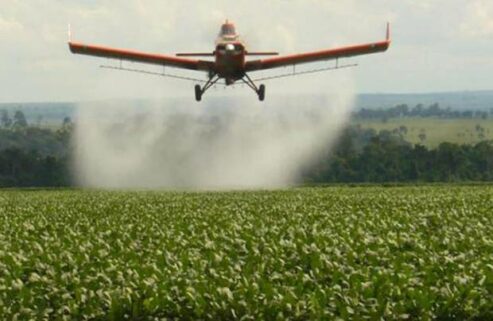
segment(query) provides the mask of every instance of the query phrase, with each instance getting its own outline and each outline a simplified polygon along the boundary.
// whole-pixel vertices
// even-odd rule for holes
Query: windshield
[[[235,35],[236,33],[234,25],[230,24],[224,24],[221,29],[221,35]]]

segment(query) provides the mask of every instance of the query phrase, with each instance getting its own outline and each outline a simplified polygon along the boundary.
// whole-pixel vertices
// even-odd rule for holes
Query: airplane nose
[[[235,46],[232,44],[227,44],[225,48],[227,51],[233,51],[235,50]]]

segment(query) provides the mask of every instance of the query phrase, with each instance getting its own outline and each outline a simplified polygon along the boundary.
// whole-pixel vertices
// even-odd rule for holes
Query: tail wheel
[[[202,97],[202,95],[203,93],[200,85],[195,85],[195,97],[196,101],[200,102]]]
[[[262,84],[259,86],[258,95],[260,101],[264,101],[265,97],[265,92],[266,88],[264,84]]]

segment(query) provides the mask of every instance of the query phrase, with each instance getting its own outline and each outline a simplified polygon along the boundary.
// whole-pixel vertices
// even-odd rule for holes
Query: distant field
[[[383,130],[392,130],[397,129],[401,126],[405,126],[408,130],[404,137],[408,141],[412,143],[421,143],[429,147],[435,147],[444,142],[449,142],[461,144],[474,144],[484,140],[493,140],[493,119],[443,119],[431,118],[396,118],[390,119],[386,122],[379,120],[354,120],[352,124],[359,124],[364,128],[372,128],[378,131]],[[423,141],[420,136],[423,132],[426,135]]]
[[[390,187],[339,187],[295,189],[283,191],[265,191],[209,193],[65,191],[0,191],[0,320],[197,320],[396,320],[400,319],[427,320],[492,320],[493,313],[493,186]]]

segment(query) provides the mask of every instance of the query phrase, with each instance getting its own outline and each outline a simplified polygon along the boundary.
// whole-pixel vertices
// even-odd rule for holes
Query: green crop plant
[[[37,191],[0,191],[0,320],[436,320],[492,320],[493,313],[493,188],[489,186],[426,186],[422,187],[346,187],[306,188],[275,191],[216,192],[201,193],[167,192]]]

